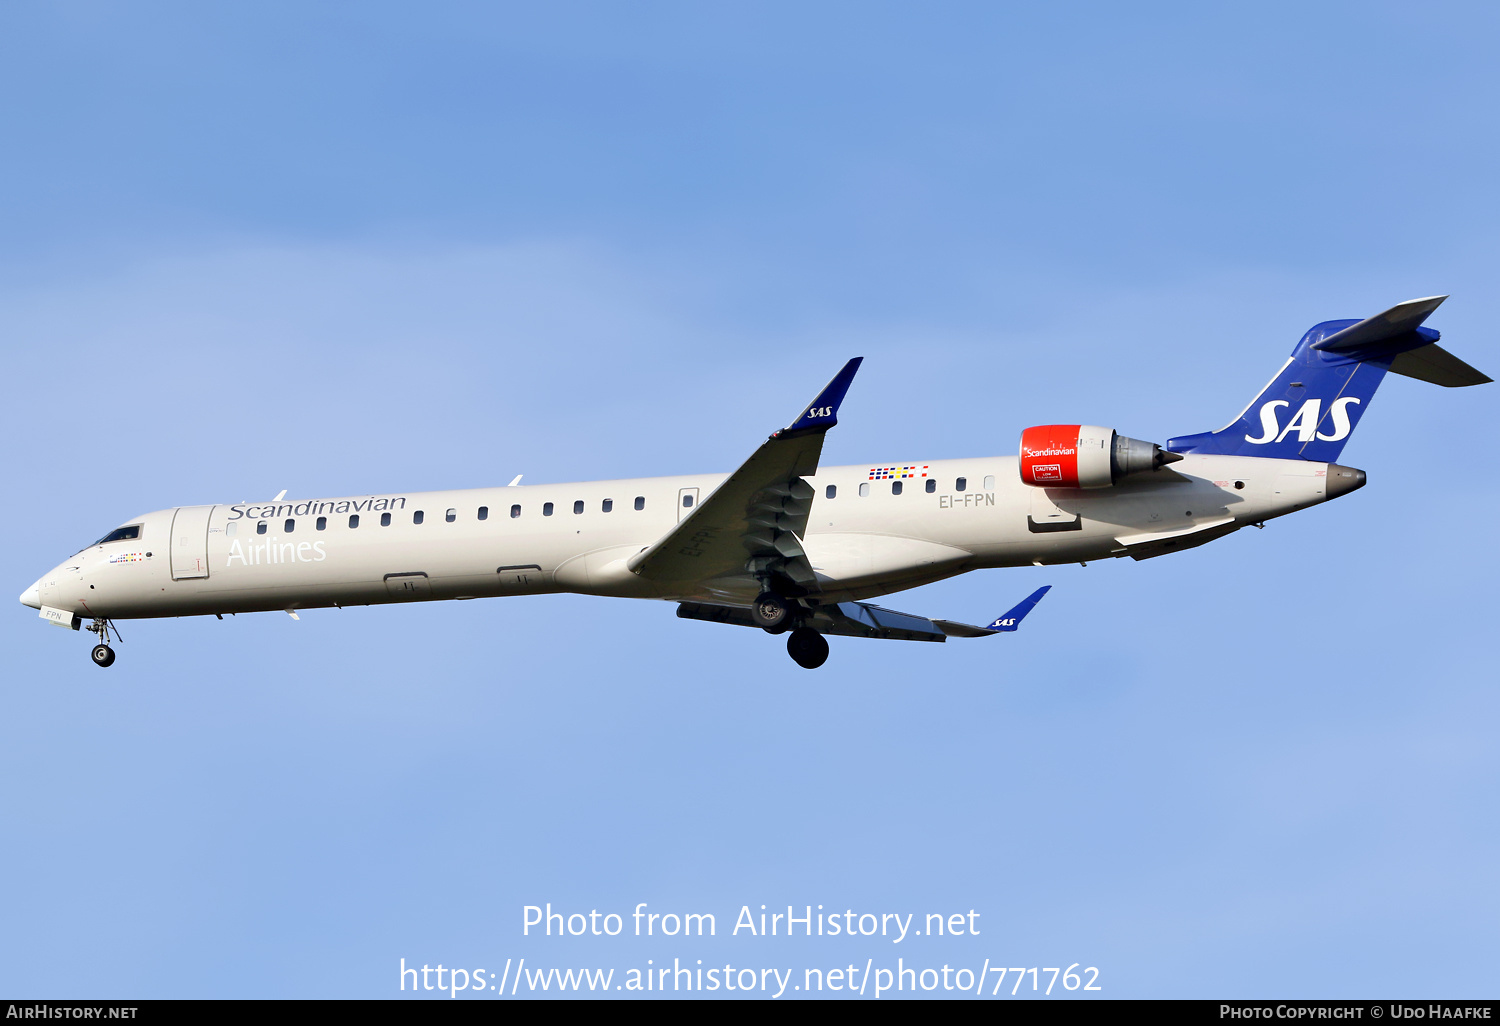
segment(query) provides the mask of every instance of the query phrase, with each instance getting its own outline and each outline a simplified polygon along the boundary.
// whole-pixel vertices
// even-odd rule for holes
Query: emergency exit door
[[[208,527],[211,514],[216,507],[209,506],[182,507],[175,510],[171,529],[170,552],[171,577],[175,580],[205,578],[209,576],[207,548]]]
[[[679,523],[688,516],[696,505],[698,500],[699,488],[680,488],[679,495],[677,517]]]

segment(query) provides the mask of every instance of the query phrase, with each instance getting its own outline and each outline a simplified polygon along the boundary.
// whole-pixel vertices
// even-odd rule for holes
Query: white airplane
[[[1015,631],[1047,587],[983,627],[891,611],[862,601],[978,569],[1087,562],[1110,557],[1150,558],[1186,549],[1361,488],[1367,475],[1335,462],[1387,370],[1452,388],[1491,380],[1437,346],[1438,332],[1420,325],[1446,297],[1411,300],[1366,320],[1325,321],[1309,330],[1269,385],[1225,428],[1152,445],[1091,424],[1025,428],[1017,456],[819,467],[820,449],[862,359],[852,359],[786,429],[776,432],[734,473],[525,486],[347,497],[178,507],[134,517],[45,574],[20,596],[43,620],[76,630],[90,618],[95,664],[112,665],[116,620],[309,608],[561,592],[677,601],[678,616],[788,633],[787,652],[802,667],[817,668],[828,658],[826,635],[939,642]]]

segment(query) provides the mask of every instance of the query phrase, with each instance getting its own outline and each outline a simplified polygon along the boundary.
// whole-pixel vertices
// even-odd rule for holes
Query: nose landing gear
[[[108,643],[112,632],[117,641],[122,640],[117,629],[107,619],[96,618],[87,629],[98,637],[99,643],[92,649],[91,656],[94,663],[102,668],[112,665],[115,660],[115,653]]]

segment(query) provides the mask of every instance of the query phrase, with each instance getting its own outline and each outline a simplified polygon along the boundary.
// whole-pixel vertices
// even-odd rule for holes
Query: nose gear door
[[[211,513],[217,507],[211,506],[182,507],[175,510],[171,529],[170,552],[171,575],[174,580],[205,578],[209,576],[207,548],[207,533]]]

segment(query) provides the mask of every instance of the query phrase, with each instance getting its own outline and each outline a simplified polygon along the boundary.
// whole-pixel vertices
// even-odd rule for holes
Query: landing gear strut
[[[829,654],[829,647],[825,638],[818,632],[806,627],[799,627],[791,632],[787,644],[788,653],[795,662],[804,668],[813,669],[820,667],[826,662]]]
[[[115,651],[108,645],[112,630],[116,640],[121,640],[117,628],[113,628],[109,620],[97,617],[87,629],[99,638],[99,643],[92,649],[91,656],[96,666],[105,667],[112,665],[115,660]]]

